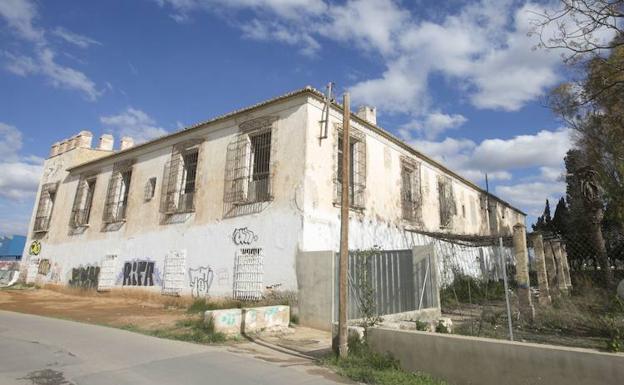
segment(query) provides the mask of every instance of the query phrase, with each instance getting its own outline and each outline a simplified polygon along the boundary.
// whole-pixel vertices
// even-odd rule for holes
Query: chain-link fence
[[[494,237],[475,237],[470,240],[451,239],[439,237],[434,240],[438,264],[441,287],[440,298],[443,317],[449,317],[453,324],[453,333],[467,335],[619,351],[624,350],[624,301],[617,296],[616,286],[624,277],[624,232],[613,229],[597,234],[579,229],[572,235],[563,236],[550,233],[524,233],[524,229],[514,229],[514,236]]]

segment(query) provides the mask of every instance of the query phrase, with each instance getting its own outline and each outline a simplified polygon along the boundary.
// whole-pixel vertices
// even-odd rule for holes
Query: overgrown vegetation
[[[124,325],[122,329],[162,338],[205,344],[222,343],[228,339],[225,334],[219,332],[215,332],[212,320],[204,322],[203,317],[194,317],[178,321],[174,327],[155,329],[144,329],[132,324]]]
[[[296,304],[296,294],[292,292],[286,292],[276,291],[267,294],[265,297],[257,301],[247,301],[237,300],[233,298],[215,298],[207,297],[195,299],[188,307],[187,310],[188,314],[201,313],[211,310],[227,309],[251,307],[271,306],[282,305],[291,307]]]
[[[454,278],[451,284],[440,289],[440,299],[442,307],[455,307],[462,303],[477,304],[483,304],[493,300],[505,300],[505,292],[503,282],[499,281],[477,279],[464,274],[458,270],[454,270],[453,273]]]
[[[380,252],[379,246],[375,246],[368,250],[357,251],[356,256],[358,260],[356,275],[357,294],[357,301],[362,320],[360,324],[365,330],[383,322],[383,318],[377,314],[376,293],[373,284],[372,259],[375,254]]]
[[[334,355],[329,356],[323,360],[324,364],[331,367],[338,373],[355,381],[368,384],[389,385],[445,385],[448,383],[432,378],[431,376],[420,373],[413,373],[404,371],[400,368],[398,360],[387,354],[382,354],[372,351],[366,343],[360,341],[359,338],[353,337],[349,339],[349,356],[345,359],[341,359]]]

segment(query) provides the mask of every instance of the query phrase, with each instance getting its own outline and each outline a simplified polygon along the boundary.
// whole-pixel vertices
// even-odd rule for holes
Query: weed
[[[196,318],[188,318],[181,320],[176,323],[175,327],[158,329],[143,329],[134,324],[128,324],[121,326],[121,329],[140,333],[162,338],[205,344],[216,343],[223,343],[228,339],[223,333],[215,332],[213,321],[204,322],[203,318],[198,317]]]
[[[440,333],[449,334],[450,332],[448,328],[445,323],[441,320],[440,320],[436,326],[435,331],[436,333]]]
[[[440,299],[443,307],[455,307],[462,303],[483,304],[493,300],[504,300],[505,296],[504,283],[499,281],[477,279],[464,274],[457,270],[454,270],[453,279],[452,283],[444,287],[440,291]]]
[[[338,373],[355,381],[369,384],[390,385],[445,385],[445,382],[434,379],[427,375],[420,373],[414,373],[403,371],[400,367],[399,362],[389,354],[382,354],[372,351],[368,345],[356,338],[349,338],[349,356],[345,359],[341,359],[335,355],[331,355],[323,360],[323,363],[335,369]]]
[[[416,330],[421,331],[428,331],[430,330],[430,326],[429,323],[418,320],[415,321]]]

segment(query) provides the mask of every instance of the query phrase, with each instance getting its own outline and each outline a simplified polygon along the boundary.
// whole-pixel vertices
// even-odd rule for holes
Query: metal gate
[[[116,278],[116,271],[117,255],[107,255],[102,262],[99,274],[97,290],[100,291],[110,291],[114,287]]]
[[[244,300],[257,300],[262,297],[263,287],[263,253],[261,248],[243,248],[236,254],[233,278],[233,295],[235,299]]]
[[[432,247],[423,247],[423,249],[416,248],[412,250],[387,250],[371,252],[364,252],[350,251],[348,265],[348,319],[362,319],[361,304],[367,291],[371,290],[373,294],[376,315],[387,315],[430,308],[438,306],[437,283],[435,275],[435,260]],[[339,285],[338,276],[339,254],[335,254],[335,292],[334,320],[338,320],[338,291]]]
[[[170,252],[165,256],[163,274],[162,294],[167,295],[179,295],[184,286],[186,261],[186,250],[174,251]]]

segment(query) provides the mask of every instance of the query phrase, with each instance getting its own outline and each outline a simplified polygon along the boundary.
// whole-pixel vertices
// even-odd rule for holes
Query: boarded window
[[[33,228],[34,232],[43,232],[48,231],[55,200],[58,183],[47,183],[42,186]]]
[[[103,219],[104,223],[113,223],[125,221],[128,204],[128,200],[132,173],[132,165],[129,161],[115,164],[113,170],[108,186]]]
[[[438,176],[438,191],[439,205],[440,227],[446,228],[451,227],[453,216],[456,215],[457,211],[451,178],[447,176]]]
[[[229,143],[226,156],[225,185],[224,201],[226,215],[232,214],[233,210],[238,206],[249,205],[272,200],[272,146],[275,117],[262,117],[241,124],[240,128],[242,132],[235,137],[233,141]],[[253,212],[255,210],[234,210],[241,213]]]
[[[401,176],[401,201],[403,218],[412,221],[421,221],[422,203],[421,183],[420,170],[420,164],[407,159],[402,159]]]
[[[81,177],[78,183],[72,209],[72,214],[70,220],[70,226],[75,228],[85,226],[89,224],[90,216],[91,212],[96,181],[96,177]]]
[[[174,147],[170,161],[165,165],[161,195],[161,212],[166,214],[185,213],[195,211],[194,200],[196,189],[197,168],[198,166],[199,144],[196,142],[189,142]]]
[[[353,130],[350,136],[349,144],[350,158],[349,193],[349,199],[350,207],[359,209],[364,208],[364,196],[366,185],[366,147],[365,136],[357,130]],[[342,130],[338,126],[336,145],[336,165],[334,182],[335,186],[334,193],[334,204],[340,204],[343,184],[342,164],[343,152]]]

